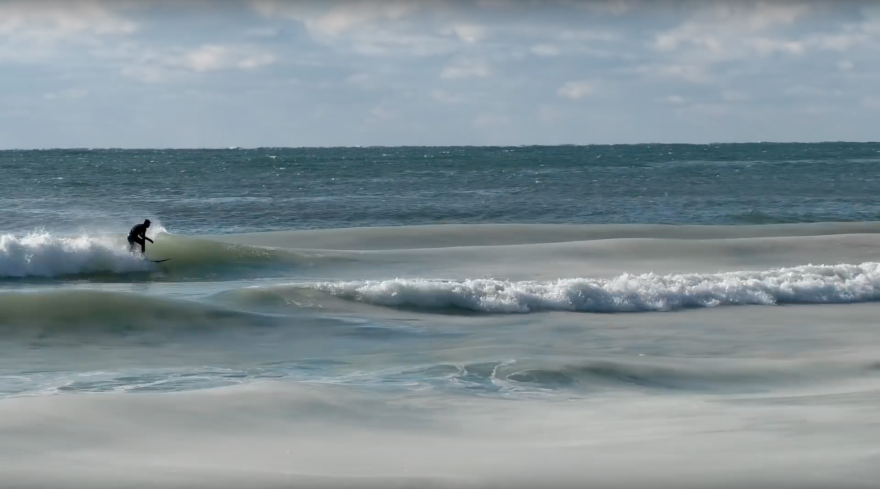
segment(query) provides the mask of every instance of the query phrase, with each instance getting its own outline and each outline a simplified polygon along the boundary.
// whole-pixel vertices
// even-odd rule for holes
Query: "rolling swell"
[[[223,328],[260,326],[274,324],[272,318],[228,309],[219,306],[147,296],[90,290],[58,290],[60,291],[14,292],[0,294],[0,337],[22,337],[47,338],[61,336],[150,334],[177,331],[211,331]]]
[[[605,313],[665,311],[735,305],[819,304],[867,302],[880,299],[880,263],[867,262],[857,265],[810,265],[761,271],[745,271],[709,274],[632,275],[626,274],[610,279],[561,279],[554,281],[510,281],[487,279],[457,280],[401,279],[378,281],[327,282],[303,286],[329,294],[337,298],[379,306],[439,313],[461,311],[496,314],[517,314],[550,311]]]

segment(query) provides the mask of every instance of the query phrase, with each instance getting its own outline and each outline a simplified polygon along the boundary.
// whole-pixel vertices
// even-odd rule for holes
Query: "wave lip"
[[[483,313],[505,314],[559,311],[605,313],[667,311],[728,305],[769,305],[789,303],[820,304],[866,302],[880,299],[880,263],[869,262],[861,264],[811,265],[762,271],[745,271],[710,274],[681,274],[659,275],[651,273],[638,275],[624,274],[612,279],[561,279],[554,281],[508,281],[489,279],[461,280],[398,279],[392,280],[319,283],[311,287],[342,299],[381,306],[439,312],[456,310]]]
[[[75,237],[55,237],[48,233],[33,233],[22,237],[7,234],[0,236],[0,278],[52,277],[96,273],[112,273],[145,272],[150,270],[151,264],[128,252],[126,248],[112,238],[83,236]]]

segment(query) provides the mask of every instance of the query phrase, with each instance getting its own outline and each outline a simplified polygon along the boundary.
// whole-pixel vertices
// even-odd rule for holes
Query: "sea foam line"
[[[820,304],[864,302],[880,299],[880,263],[869,262],[861,264],[810,265],[764,271],[745,271],[709,274],[681,274],[659,275],[652,273],[638,275],[626,274],[610,279],[575,278],[550,281],[510,281],[487,279],[457,280],[403,279],[379,281],[330,282],[311,285],[316,289],[343,299],[390,307],[436,310],[458,309],[484,313],[527,313],[545,311],[599,312],[633,312],[666,311],[727,305],[769,305],[785,303]]]

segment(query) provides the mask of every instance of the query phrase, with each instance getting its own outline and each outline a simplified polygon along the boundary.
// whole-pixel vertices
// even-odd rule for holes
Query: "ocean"
[[[875,487],[880,473],[880,322],[880,143],[774,144],[500,147],[236,148],[211,150],[95,150],[0,151],[0,486],[21,488],[214,487]],[[153,222],[145,259],[127,251],[126,232],[147,218]]]

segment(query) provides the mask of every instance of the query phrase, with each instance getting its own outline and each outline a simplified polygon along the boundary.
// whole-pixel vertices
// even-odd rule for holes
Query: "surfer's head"
[[[150,220],[148,219],[147,218],[144,222],[144,225],[147,227],[149,227],[151,224]]]

